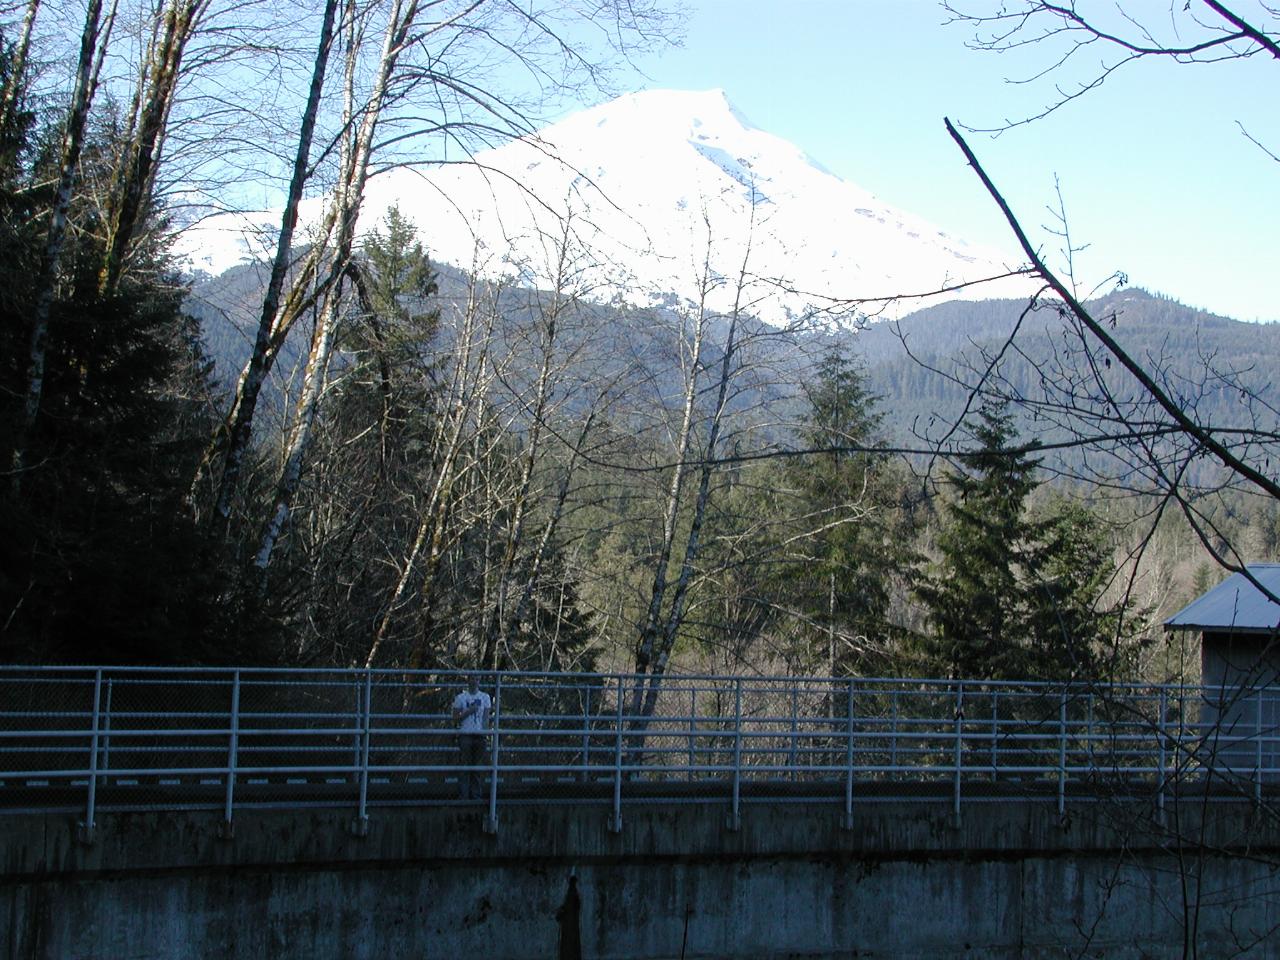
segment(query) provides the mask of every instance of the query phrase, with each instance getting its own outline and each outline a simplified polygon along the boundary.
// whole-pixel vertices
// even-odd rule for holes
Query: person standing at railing
[[[472,675],[467,678],[467,688],[456,696],[452,705],[452,718],[458,726],[458,740],[462,769],[459,773],[459,787],[461,800],[480,799],[482,795],[483,777],[480,768],[486,764],[488,749],[488,732],[492,718],[492,700],[488,693],[479,690],[479,677]]]

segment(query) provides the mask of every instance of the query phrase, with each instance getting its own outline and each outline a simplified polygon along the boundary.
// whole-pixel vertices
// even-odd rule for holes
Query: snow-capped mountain
[[[511,273],[532,284],[551,286],[558,272],[598,299],[634,302],[697,301],[703,291],[712,309],[726,310],[736,299],[761,318],[776,324],[839,300],[866,300],[860,309],[873,312],[884,305],[876,299],[933,290],[1006,272],[1013,262],[992,251],[976,248],[917,217],[885,205],[867,191],[828,172],[791,143],[751,126],[719,90],[692,92],[657,90],[628,95],[573,115],[531,136],[476,155],[474,163],[419,170],[396,169],[371,180],[360,219],[363,230],[374,228],[392,203],[416,223],[432,257],[466,268]],[[271,235],[272,216],[218,219],[191,233],[183,244],[194,265],[215,274],[263,248],[259,238]],[[1026,289],[1016,280],[931,299],[1020,295]],[[925,305],[915,300],[887,306],[891,316]],[[302,218],[317,217],[320,203],[313,202]]]

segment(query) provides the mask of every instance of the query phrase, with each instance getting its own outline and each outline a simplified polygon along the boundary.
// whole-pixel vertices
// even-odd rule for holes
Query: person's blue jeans
[[[459,772],[459,790],[461,800],[482,799],[484,782],[483,769],[488,763],[487,737],[480,733],[461,733],[459,736],[460,764],[465,768]]]

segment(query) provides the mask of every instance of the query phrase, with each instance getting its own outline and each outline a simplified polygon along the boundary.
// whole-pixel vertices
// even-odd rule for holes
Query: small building
[[[1280,776],[1280,606],[1242,573],[1235,573],[1165,621],[1165,631],[1198,631],[1201,635],[1201,657],[1203,696],[1200,721],[1210,733],[1209,748],[1214,752],[1217,765],[1240,770],[1253,770],[1260,765],[1267,780]],[[1251,564],[1246,566],[1249,576],[1275,597],[1280,597],[1280,564]]]

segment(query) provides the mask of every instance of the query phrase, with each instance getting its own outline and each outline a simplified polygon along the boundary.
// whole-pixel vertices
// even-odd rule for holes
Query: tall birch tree
[[[114,5],[104,19],[102,0],[89,0],[86,10],[73,89],[63,133],[61,152],[44,253],[35,286],[36,296],[30,330],[25,397],[21,412],[21,419],[10,456],[11,481],[16,489],[20,487],[26,468],[27,439],[39,414],[43,392],[50,312],[54,299],[68,222],[68,215],[77,169],[84,144],[89,113],[94,101],[103,56],[114,21]]]
[[[288,437],[285,460],[277,481],[274,501],[253,560],[260,583],[264,582],[271,555],[288,519],[301,474],[321,393],[327,376],[336,327],[342,315],[342,278],[350,265],[360,209],[369,172],[382,109],[401,56],[411,36],[419,10],[417,0],[391,0],[372,87],[365,99],[357,88],[368,21],[357,15],[353,6],[344,24],[346,45],[343,127],[339,179],[332,194],[330,219],[336,227],[332,248],[325,251],[329,258],[321,285],[323,292]]]

